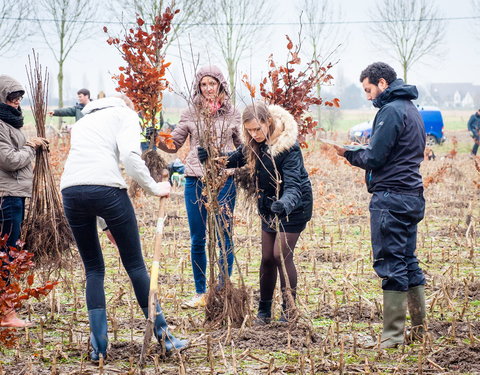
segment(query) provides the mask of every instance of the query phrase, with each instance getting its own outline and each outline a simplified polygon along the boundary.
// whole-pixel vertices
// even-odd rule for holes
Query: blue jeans
[[[472,154],[475,155],[477,154],[480,142],[480,135],[478,135],[473,138],[474,142],[474,144],[472,150]]]
[[[140,239],[134,210],[126,190],[112,187],[95,185],[80,185],[66,188],[62,190],[63,201],[65,213],[73,234],[85,268],[86,276],[86,299],[88,310],[106,308],[104,286],[105,266],[97,230],[96,217],[100,216],[104,219],[116,242],[122,262],[131,280],[137,300],[141,308],[146,308],[148,304],[149,285],[150,281],[145,265],[141,249]]]
[[[21,226],[24,218],[25,204],[25,197],[17,197],[7,196],[5,197],[0,197],[0,228],[2,237],[6,234],[8,234],[7,246],[16,247],[16,243],[20,236]]]
[[[418,260],[415,254],[416,247],[417,225],[424,217],[425,201],[422,195],[409,195],[383,191],[373,193],[370,204],[371,236],[374,262],[373,266],[378,276],[383,279],[382,286],[383,290],[406,291],[413,287],[426,284],[423,272],[418,264]]]
[[[207,260],[205,247],[206,243],[206,228],[207,212],[204,203],[206,198],[202,196],[203,184],[199,178],[186,176],[185,193],[185,200],[191,239],[191,259],[195,284],[196,293],[200,294],[206,292],[206,274]],[[218,198],[222,210],[222,214],[218,215],[217,219],[223,227],[224,231],[225,245],[225,249],[222,249],[219,239],[220,254],[218,263],[223,271],[226,257],[228,274],[231,275],[234,259],[232,234],[233,224],[233,213],[235,204],[236,190],[233,177],[229,177],[220,192]]]

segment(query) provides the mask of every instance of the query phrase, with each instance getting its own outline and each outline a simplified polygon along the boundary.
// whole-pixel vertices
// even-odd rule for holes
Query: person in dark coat
[[[272,300],[278,274],[279,272],[283,301],[283,311],[281,320],[288,320],[288,298],[286,293],[289,287],[295,300],[297,283],[297,273],[293,259],[294,249],[298,239],[312,215],[313,200],[311,183],[304,165],[302,153],[297,139],[298,127],[292,115],[282,107],[275,105],[268,106],[259,102],[246,107],[242,115],[243,131],[245,144],[229,155],[226,167],[230,168],[248,165],[258,187],[258,209],[262,222],[262,257],[260,271],[260,295],[259,308],[256,324],[268,324],[271,319]],[[289,282],[288,287],[281,264],[281,251],[282,251]],[[205,161],[208,156],[205,149],[199,148],[200,160]]]
[[[476,156],[479,147],[480,141],[480,109],[478,109],[478,111],[471,116],[468,122],[468,130],[470,133],[474,141],[474,145],[472,149],[471,155]]]
[[[77,121],[83,117],[82,109],[91,101],[90,96],[90,91],[84,88],[77,91],[77,96],[78,102],[74,106],[56,109],[47,113],[51,116],[68,117],[75,117],[75,121]]]
[[[384,305],[383,319],[382,348],[395,347],[403,343],[407,303],[412,321],[412,334],[415,339],[421,337],[425,314],[425,297],[424,290],[425,278],[415,253],[416,247],[417,225],[424,217],[425,204],[422,177],[419,170],[424,154],[426,135],[422,118],[412,101],[419,96],[415,86],[407,85],[401,79],[397,79],[396,73],[388,64],[378,62],[370,65],[361,73],[360,77],[367,99],[372,101],[374,106],[379,109],[374,120],[370,143],[366,149],[348,151],[344,148],[335,145],[338,154],[345,157],[351,164],[366,170],[366,182],[368,190],[372,195],[369,208],[370,212],[371,234],[374,261],[373,266],[378,276],[382,278],[383,299]]]

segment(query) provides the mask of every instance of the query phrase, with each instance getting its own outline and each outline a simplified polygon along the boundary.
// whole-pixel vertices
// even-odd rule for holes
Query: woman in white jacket
[[[127,186],[121,174],[119,162],[123,164],[127,174],[137,181],[148,193],[158,196],[169,195],[170,187],[168,182],[156,183],[150,175],[144,162],[141,158],[140,143],[141,130],[138,117],[134,110],[130,100],[126,97],[111,97],[90,102],[83,110],[84,116],[72,127],[71,147],[61,180],[61,188],[65,213],[73,232],[77,246],[85,267],[86,277],[86,299],[90,325],[92,350],[90,359],[98,361],[100,353],[105,357],[108,343],[106,309],[104,286],[105,266],[99,241],[96,224],[96,216],[103,217],[117,245],[122,262],[131,280],[137,300],[145,315],[148,315],[149,278],[142,255],[139,234],[134,210],[126,190]],[[185,347],[187,341],[176,339],[170,332],[160,307],[157,305],[157,315],[155,321],[155,334],[159,340],[165,339],[165,347],[167,352]]]

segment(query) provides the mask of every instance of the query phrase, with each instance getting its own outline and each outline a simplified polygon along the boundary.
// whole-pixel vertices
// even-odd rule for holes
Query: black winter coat
[[[283,132],[292,133],[280,138],[278,142],[282,143],[280,148],[278,143],[270,146],[265,143],[260,144],[260,154],[256,164],[255,173],[258,191],[258,211],[262,218],[262,229],[269,231],[275,231],[271,226],[275,215],[271,210],[272,203],[277,200],[276,193],[276,180],[280,180],[279,193],[279,199],[285,207],[285,214],[280,216],[282,231],[289,232],[299,232],[303,230],[307,222],[311,219],[313,206],[312,187],[306,170],[304,166],[303,156],[299,145],[296,140],[297,132],[297,125],[293,118],[283,108],[276,106],[270,106],[269,109],[275,121],[293,121],[294,124],[286,125]],[[244,146],[240,146],[235,152],[229,155],[227,168],[238,167],[245,165]],[[277,170],[280,178],[274,177]]]
[[[401,79],[397,79],[374,100],[373,104],[380,109],[375,116],[370,143],[366,149],[354,151],[345,151],[345,157],[351,164],[366,170],[366,183],[369,192],[382,191],[390,191],[409,194],[421,194],[423,190],[422,176],[419,171],[420,165],[424,158],[424,153],[426,136],[423,121],[418,110],[411,101],[419,96],[415,86],[407,85]]]

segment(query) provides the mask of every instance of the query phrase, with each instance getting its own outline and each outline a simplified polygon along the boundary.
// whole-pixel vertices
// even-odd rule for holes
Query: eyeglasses
[[[23,100],[23,96],[19,96],[21,97],[18,97],[14,99],[8,100],[13,103],[17,102],[21,102]]]

